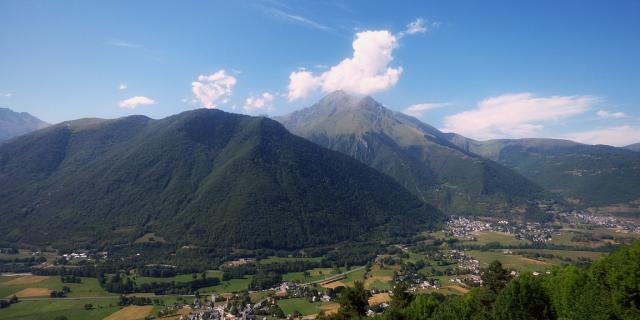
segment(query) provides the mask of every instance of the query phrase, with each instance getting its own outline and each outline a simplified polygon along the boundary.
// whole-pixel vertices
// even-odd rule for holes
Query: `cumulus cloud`
[[[368,94],[388,89],[397,83],[402,72],[402,67],[393,68],[389,66],[393,59],[392,53],[397,46],[396,37],[386,30],[379,31],[365,31],[357,33],[352,44],[353,50],[353,56],[342,61],[328,70],[316,76],[311,72],[304,70],[295,71],[290,74],[289,91],[288,97],[290,101],[305,97],[316,89],[320,89],[325,92],[340,90],[358,94]]]
[[[452,105],[449,103],[419,103],[421,104],[416,104],[411,106],[401,111],[404,113],[411,116],[418,117],[422,116],[425,112],[430,110],[437,109],[449,106]]]
[[[625,118],[628,116],[625,113],[621,112],[609,112],[604,110],[600,110],[596,113],[599,118],[611,119],[610,118],[616,119]]]
[[[583,113],[599,100],[594,96],[559,96],[537,97],[530,93],[518,93],[516,94],[507,94],[493,97],[480,101],[477,108],[445,117],[443,131],[454,132],[477,139],[514,138],[521,138],[534,136],[543,129],[545,123],[558,120]]]
[[[119,102],[119,106],[120,108],[133,109],[141,105],[151,105],[156,103],[156,101],[150,98],[142,96],[135,96],[130,98]]]
[[[226,74],[225,70],[222,69],[210,75],[200,75],[197,79],[197,81],[192,82],[192,91],[194,94],[196,99],[205,107],[210,109],[215,108],[221,103],[226,103],[231,95],[234,87],[237,81],[235,77]]]
[[[274,95],[268,92],[265,92],[257,97],[250,97],[246,98],[243,108],[246,112],[251,113],[256,111],[267,112],[272,112],[273,108]]]
[[[126,84],[120,84],[118,88],[120,89],[118,90],[126,90],[128,88]]]
[[[603,144],[615,146],[624,146],[639,142],[640,140],[640,127],[624,125],[626,126],[620,126],[604,128],[567,134],[563,138],[589,144]]]

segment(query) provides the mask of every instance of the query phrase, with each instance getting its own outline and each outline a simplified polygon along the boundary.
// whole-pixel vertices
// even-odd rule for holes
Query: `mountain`
[[[526,211],[532,208],[532,201],[543,197],[543,190],[516,172],[460,148],[448,140],[448,136],[434,128],[406,115],[388,109],[369,97],[355,97],[338,90],[328,95],[312,106],[276,119],[292,132],[328,148],[347,154],[390,176],[425,202],[433,204],[447,213],[458,214],[503,214]]]
[[[7,108],[0,108],[0,142],[18,136],[37,130],[47,127],[50,124],[44,122],[28,113],[24,112],[19,113]]]
[[[526,139],[477,141],[453,134],[449,134],[449,139],[464,149],[500,163],[505,166],[513,169],[546,189],[560,194],[572,202],[588,206],[600,206],[621,203],[625,203],[640,200],[640,153],[620,148],[603,145],[588,145],[566,140],[552,139]]]
[[[624,147],[626,149],[634,151],[640,152],[640,143],[636,143],[636,144],[629,145]]]
[[[415,230],[418,225],[436,221],[439,215],[435,209],[423,203],[388,177],[344,155],[324,148],[291,134],[274,120],[203,109],[155,120],[139,115],[112,120],[84,119],[62,123],[12,140],[0,145],[0,218],[0,235],[4,240],[39,245],[70,246],[127,244],[144,234],[151,233],[178,245],[244,248],[297,248],[335,243],[373,232],[407,232]]]

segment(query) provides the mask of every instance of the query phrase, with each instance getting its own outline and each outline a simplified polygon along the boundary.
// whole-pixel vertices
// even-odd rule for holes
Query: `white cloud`
[[[435,22],[428,23],[422,18],[418,18],[406,25],[406,29],[398,33],[397,38],[403,38],[404,36],[417,34],[421,33],[425,33],[430,30],[428,28],[435,29],[441,27],[441,22],[433,21]]]
[[[119,90],[126,90],[128,88],[126,84],[119,84]]]
[[[606,119],[611,118],[618,119],[622,118],[626,118],[627,116],[625,113],[621,112],[609,112],[604,110],[600,110],[596,113],[599,118],[604,118]]]
[[[402,112],[411,116],[418,117],[422,115],[427,111],[441,108],[446,107],[452,105],[449,103],[419,103],[421,104],[417,104],[410,106],[402,111]]]
[[[14,95],[11,93],[3,93],[1,94],[3,97],[10,98]]]
[[[268,92],[265,92],[257,97],[248,97],[245,101],[244,107],[243,108],[246,112],[251,113],[255,111],[268,112],[273,111],[273,107],[274,95]]]
[[[466,111],[445,117],[443,131],[454,132],[477,139],[514,138],[533,137],[542,130],[546,122],[558,120],[583,113],[599,100],[592,96],[560,96],[536,97],[530,93],[519,93],[517,94],[507,94],[482,100],[475,109]]]
[[[365,31],[357,33],[352,44],[353,50],[353,57],[344,59],[338,64],[317,76],[307,70],[295,71],[290,74],[289,92],[288,96],[290,101],[305,97],[313,91],[319,88],[326,92],[341,90],[358,94],[368,94],[388,89],[396,84],[402,72],[402,67],[393,68],[388,66],[393,59],[392,52],[397,46],[397,39],[388,31],[382,30],[380,31]]]
[[[640,142],[640,127],[627,125],[625,126],[621,126],[597,129],[593,130],[578,132],[567,134],[562,138],[564,138],[587,144],[603,144],[615,146],[624,146]]]
[[[272,8],[267,11],[275,16],[306,25],[323,31],[332,30],[328,26],[324,25],[305,17],[298,15],[291,14],[281,10]]]
[[[205,107],[210,109],[215,108],[221,103],[226,103],[231,95],[234,87],[237,81],[235,77],[226,74],[225,70],[222,69],[210,75],[200,75],[196,81],[192,82],[192,91],[199,102]]]
[[[118,47],[127,48],[141,48],[142,46],[138,44],[128,42],[119,40],[114,40],[106,42],[107,45]]]
[[[156,103],[156,101],[150,98],[142,96],[134,96],[134,97],[124,100],[120,101],[119,103],[119,107],[122,108],[133,109],[140,105],[151,105]]]

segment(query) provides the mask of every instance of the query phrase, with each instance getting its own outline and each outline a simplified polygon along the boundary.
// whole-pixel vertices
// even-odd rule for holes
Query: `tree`
[[[366,313],[368,305],[368,294],[364,287],[364,283],[360,281],[356,281],[353,287],[345,288],[337,300],[340,305],[339,313],[344,316],[351,317],[364,316]]]
[[[84,309],[87,310],[91,310],[93,309],[93,305],[89,303],[88,303],[84,305]]]
[[[398,309],[402,309],[406,307],[411,303],[412,295],[408,291],[408,287],[405,283],[401,283],[396,285],[393,289],[393,293],[391,303],[391,307]]]
[[[555,319],[556,317],[552,307],[550,299],[545,291],[541,280],[532,276],[527,273],[520,276],[512,281],[499,293],[494,306],[494,315],[496,320],[532,320]]]
[[[483,281],[483,284],[496,294],[505,287],[511,278],[508,270],[504,269],[500,261],[495,260],[490,263],[487,269],[483,270],[481,277]]]
[[[18,297],[14,294],[15,295],[12,295],[9,301],[12,304],[19,302],[19,301]]]
[[[428,296],[420,294],[416,296],[406,309],[405,315],[408,320],[416,320],[429,319],[436,309],[440,303],[431,295]]]

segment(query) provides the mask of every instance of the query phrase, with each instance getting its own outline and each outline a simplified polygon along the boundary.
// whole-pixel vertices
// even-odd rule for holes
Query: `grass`
[[[582,251],[564,250],[540,249],[514,249],[513,252],[529,252],[545,254],[552,254],[561,257],[565,257],[573,259],[577,259],[581,257],[590,259],[594,261],[607,254],[603,252]]]
[[[334,268],[316,268],[307,271],[310,273],[310,277],[305,277],[303,272],[290,272],[283,275],[283,280],[293,282],[301,282],[305,283],[307,282],[311,282],[324,279],[336,274]]]
[[[142,319],[149,315],[154,308],[153,306],[140,306],[130,305],[110,315],[103,320],[137,320]]]
[[[550,269],[551,264],[547,262],[534,260],[515,254],[507,254],[497,251],[484,251],[470,250],[465,252],[480,261],[481,267],[487,267],[491,261],[497,260],[501,262],[506,269],[511,270],[516,270],[522,272],[544,271]]]
[[[103,319],[109,315],[119,310],[117,306],[117,298],[110,299],[76,300],[64,299],[36,301],[22,301],[7,308],[0,309],[0,319],[25,320],[51,320],[58,316],[65,316],[70,320],[86,320]],[[91,303],[95,309],[89,310],[84,310],[84,304]]]
[[[528,240],[516,239],[514,235],[502,232],[484,232],[479,234],[475,235],[477,241],[463,240],[463,243],[470,244],[486,245],[487,243],[497,242],[503,245],[510,246],[516,246],[522,244],[532,243]]]
[[[288,299],[278,300],[277,303],[286,315],[292,314],[295,311],[297,311],[304,315],[316,314],[320,312],[322,304],[320,303],[313,303],[309,302],[306,298],[292,298]]]
[[[242,279],[233,279],[226,281],[222,281],[219,285],[200,289],[199,292],[204,293],[216,292],[219,293],[226,293],[237,292],[248,289],[248,287],[251,281],[252,276],[250,275]]]
[[[33,283],[29,283],[13,285],[8,285],[6,280],[0,283],[0,297],[6,297],[27,288],[43,288],[61,291],[63,286],[69,287],[72,291],[67,295],[70,297],[83,297],[106,296],[114,295],[103,290],[100,286],[96,278],[89,278],[81,277],[81,283],[62,283],[59,277],[55,276],[51,276],[45,280]],[[18,277],[9,277],[15,279]]]
[[[355,281],[364,281],[365,271],[365,269],[361,269],[347,274],[345,278],[340,281],[344,283],[344,284],[348,286],[352,286]],[[356,268],[358,267],[353,267]]]

